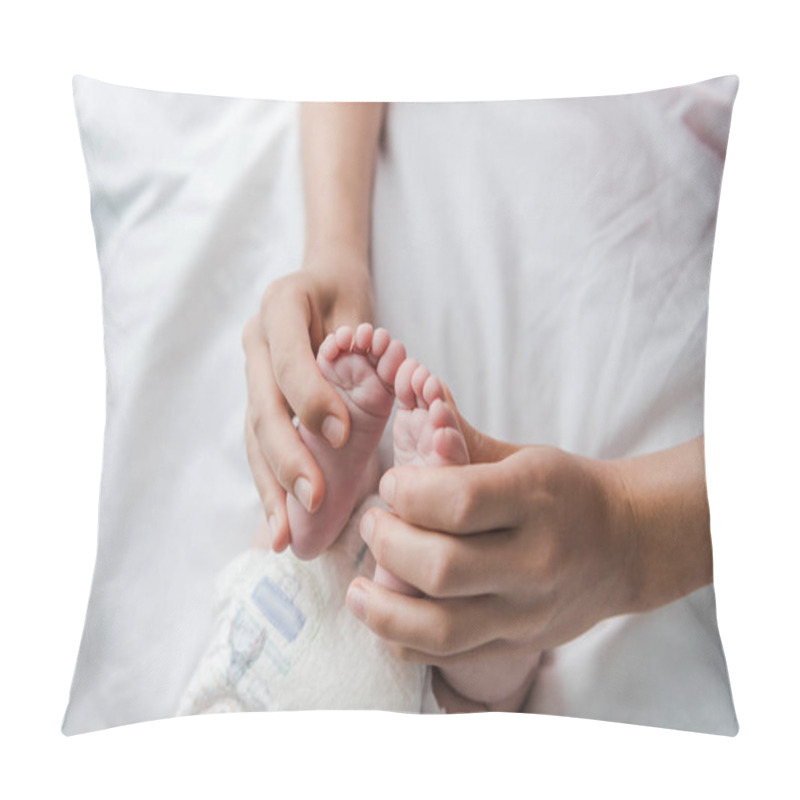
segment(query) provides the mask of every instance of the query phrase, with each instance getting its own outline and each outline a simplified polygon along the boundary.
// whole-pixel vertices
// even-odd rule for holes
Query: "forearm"
[[[372,191],[378,144],[385,113],[385,103],[306,103],[301,106],[301,131],[306,220],[306,263],[311,266],[326,262],[331,251],[341,255],[357,269],[368,265]]]
[[[704,440],[703,436],[667,450],[639,457],[611,462],[622,485],[622,511],[633,545],[631,561],[628,573],[631,578],[629,605],[631,611],[647,611],[678,599],[712,581],[712,559],[709,518],[704,462]]]

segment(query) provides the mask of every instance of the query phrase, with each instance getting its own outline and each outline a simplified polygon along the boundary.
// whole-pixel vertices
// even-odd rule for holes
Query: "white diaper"
[[[278,555],[262,549],[251,549],[241,554],[219,575],[215,605],[215,623],[211,641],[179,704],[177,715],[234,711],[265,711],[315,709],[375,709],[410,712],[438,712],[430,687],[430,668],[400,661],[391,654],[386,644],[353,616],[344,603],[347,589],[356,574],[371,574],[372,567],[355,529],[356,515],[335,546],[313,561],[301,561],[288,552]],[[374,497],[363,503],[361,510],[378,502]]]

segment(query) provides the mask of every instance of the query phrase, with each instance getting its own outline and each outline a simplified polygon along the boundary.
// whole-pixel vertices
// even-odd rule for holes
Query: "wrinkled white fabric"
[[[373,262],[379,322],[448,383],[467,418],[490,434],[514,441],[548,443],[595,458],[633,455],[677,444],[701,433],[709,271],[720,182],[736,79],[724,78],[686,87],[623,97],[502,103],[392,104],[375,185]],[[269,281],[299,266],[303,229],[296,105],[161,93],[116,87],[80,77],[75,82],[75,99],[88,173],[103,286],[108,403],[96,571],[64,731],[71,733],[171,715],[213,632],[213,580],[220,569],[246,547],[260,514],[243,446],[244,380],[240,332]],[[727,733],[737,728],[710,587],[652,614],[610,620],[549,656],[531,698],[529,710]]]

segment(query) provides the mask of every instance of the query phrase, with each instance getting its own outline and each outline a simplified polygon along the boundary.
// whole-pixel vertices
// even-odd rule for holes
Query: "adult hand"
[[[472,458],[499,458],[494,462],[442,468],[397,467],[388,472],[381,481],[380,493],[392,512],[374,508],[362,518],[361,532],[377,562],[392,574],[418,588],[426,596],[412,597],[395,593],[361,577],[353,582],[348,594],[348,607],[376,633],[391,643],[400,658],[443,667],[552,648],[578,636],[600,620],[628,609],[636,545],[626,514],[625,489],[611,462],[601,462],[574,456],[554,448],[534,446],[517,448],[484,437],[465,427]]]
[[[248,396],[246,419],[247,458],[264,508],[273,549],[280,552],[289,545],[289,530],[286,512],[286,493],[291,492],[311,513],[320,507],[325,491],[324,478],[313,457],[302,441],[292,421],[293,413],[311,433],[323,436],[333,447],[342,447],[349,435],[349,414],[343,401],[319,371],[315,358],[316,351],[327,334],[343,324],[355,325],[372,319],[373,305],[370,277],[366,264],[359,258],[330,252],[324,258],[308,261],[303,269],[276,280],[265,291],[259,312],[245,325],[242,340],[245,353]]]
[[[384,475],[379,489],[391,512],[374,509],[362,518],[362,533],[379,565],[426,594],[422,598],[396,594],[361,577],[352,583],[346,600],[352,611],[406,659],[442,666],[476,663],[484,659],[507,661],[568,642],[610,615],[653,610],[707,585],[713,579],[703,436],[665,450],[631,458],[608,461],[585,459],[551,447],[511,445],[481,434],[458,415],[472,464],[458,467],[394,468]]]

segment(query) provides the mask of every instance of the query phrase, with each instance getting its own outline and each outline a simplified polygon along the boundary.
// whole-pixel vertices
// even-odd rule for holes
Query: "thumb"
[[[448,386],[443,384],[445,395],[448,403],[456,414],[459,425],[466,441],[470,463],[483,463],[496,462],[504,459],[517,452],[520,448],[515,445],[495,439],[479,431],[466,420],[460,413],[453,398]]]

